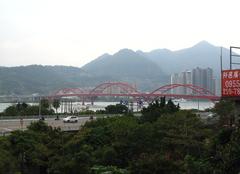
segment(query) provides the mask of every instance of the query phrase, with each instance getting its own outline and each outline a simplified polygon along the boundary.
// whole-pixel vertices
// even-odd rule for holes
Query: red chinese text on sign
[[[223,71],[222,72],[222,97],[240,97],[240,70],[225,70]]]

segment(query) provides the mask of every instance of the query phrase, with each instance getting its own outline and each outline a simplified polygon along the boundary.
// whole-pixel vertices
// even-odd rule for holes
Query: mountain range
[[[113,55],[105,54],[94,60],[82,67],[82,69],[93,74],[93,75],[106,76],[113,77],[119,81],[123,81],[133,83],[137,85],[140,89],[145,90],[151,89],[168,82],[168,76],[161,70],[160,66],[146,57],[131,50],[127,49],[123,49]]]
[[[100,78],[91,75],[80,68],[67,66],[51,66],[33,65],[28,66],[12,67],[0,67],[0,95],[10,95],[15,94],[17,95],[39,93],[40,94],[48,94],[59,89],[70,87],[72,88],[79,87],[85,88],[86,87],[90,87],[106,81],[109,80],[115,80],[108,77],[106,78],[103,76]]]
[[[48,94],[58,89],[70,87],[93,87],[100,83],[107,81],[122,81],[131,83],[137,85],[141,90],[150,91],[162,85],[170,82],[170,75],[173,73],[177,73],[186,70],[190,70],[196,67],[209,67],[213,69],[215,76],[219,77],[220,71],[220,48],[205,41],[202,41],[192,47],[176,51],[172,51],[167,49],[159,49],[148,52],[144,52],[140,50],[136,51],[128,49],[123,49],[112,55],[106,53],[80,68],[76,67],[60,66],[46,66],[36,65],[13,67],[0,67],[0,95],[9,94],[30,94],[35,93]],[[227,68],[229,60],[229,50],[223,47],[223,65]]]
[[[200,67],[205,68],[209,67],[213,69],[215,74],[215,76],[219,76],[220,72],[220,47],[212,45],[206,41],[202,41],[197,44],[189,48],[183,49],[177,51],[173,51],[166,49],[160,49],[154,50],[150,52],[146,52],[138,51],[138,53],[144,55],[154,62],[158,64],[164,72],[168,74],[177,73],[186,70],[190,70],[196,67]],[[224,69],[228,68],[229,66],[229,49],[224,48],[222,49],[223,63]]]

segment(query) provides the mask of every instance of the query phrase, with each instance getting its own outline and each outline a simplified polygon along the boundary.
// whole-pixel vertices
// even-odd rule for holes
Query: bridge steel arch
[[[139,94],[138,90],[134,87],[127,83],[121,82],[106,82],[108,83],[103,83],[97,86],[89,92],[89,96],[108,96],[106,95],[111,96],[129,96],[133,95],[131,96],[137,95]],[[111,93],[105,93],[103,92],[107,89],[111,89],[113,87],[117,87],[124,91],[124,93],[117,94]]]
[[[193,91],[203,95],[209,95],[216,96],[213,93],[206,89],[199,86],[194,85],[190,84],[168,84],[170,85],[161,86],[161,87],[157,89],[150,93],[153,94],[158,92],[163,93],[165,93],[172,89],[180,87],[184,87],[192,90]]]
[[[164,96],[180,98],[199,98],[213,100],[219,100],[219,96],[217,96],[210,91],[206,89],[199,86],[198,86],[191,84],[171,84],[167,85],[164,85],[150,93],[149,96]],[[177,94],[167,94],[167,92],[173,89],[178,88],[178,87],[182,87],[190,89],[194,92],[196,92],[196,94],[189,95]]]
[[[58,97],[71,96],[78,96],[80,94],[84,94],[85,92],[83,89],[79,88],[63,88],[65,89],[61,89],[55,92],[52,96]]]
[[[67,88],[56,91],[53,95],[49,96],[50,97],[54,98],[61,97],[70,97],[72,96],[81,97],[83,100],[88,99],[94,100],[95,97],[102,96],[124,96],[138,98],[143,98],[147,100],[151,100],[151,98],[159,97],[164,96],[174,98],[180,98],[191,99],[195,98],[206,99],[214,101],[220,99],[220,97],[215,95],[211,92],[208,90],[198,86],[190,84],[174,84],[166,85],[162,86],[155,90],[150,93],[139,92],[136,88],[129,84],[124,82],[106,82],[108,83],[103,83],[96,86],[96,87],[89,91],[84,90],[80,88]],[[167,93],[172,89],[177,88],[182,87],[186,88],[191,89],[193,93],[189,95],[177,94],[171,94]],[[112,87],[118,87],[120,91],[118,93],[114,92],[111,91]],[[110,89],[110,91],[106,91],[106,89]]]

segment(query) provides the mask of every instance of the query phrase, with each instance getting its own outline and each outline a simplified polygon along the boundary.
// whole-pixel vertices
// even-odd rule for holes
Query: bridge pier
[[[133,113],[133,106],[134,102],[132,101],[130,101],[129,104],[129,111]]]
[[[73,105],[71,100],[62,100],[61,103],[61,113],[73,113]]]
[[[141,110],[143,106],[143,101],[142,100],[138,100],[137,103],[137,113],[139,109],[140,110]]]
[[[61,112],[62,114],[63,112],[63,101],[61,100],[60,108]]]
[[[72,115],[73,111],[73,108],[72,101],[68,102],[70,103],[70,112]]]
[[[64,113],[68,113],[68,104],[66,100],[65,102]]]

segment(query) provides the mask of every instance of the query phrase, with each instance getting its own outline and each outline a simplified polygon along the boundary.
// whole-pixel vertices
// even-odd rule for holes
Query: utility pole
[[[230,45],[230,71],[232,68],[232,47]]]
[[[240,115],[240,98],[237,97],[235,100],[235,114],[234,112],[235,118],[235,122],[239,127],[240,121],[239,119]],[[230,46],[230,60],[231,64],[230,65],[230,69],[234,68],[231,66],[234,65],[238,65],[239,67],[240,63],[238,62],[236,62],[232,60],[232,57],[236,57],[236,58],[238,57],[239,59],[240,55],[236,54],[232,52],[232,49],[239,50],[240,50],[240,47]]]
[[[222,62],[222,47],[220,47],[220,66],[221,74],[223,69]]]
[[[222,74],[223,69],[222,56],[222,47],[220,47],[220,74]],[[222,78],[220,76],[220,91],[222,91],[222,84],[221,86],[222,82]],[[214,88],[216,89],[216,87]],[[218,90],[216,90],[216,91],[217,91]]]
[[[39,120],[41,117],[41,95],[39,98]]]

